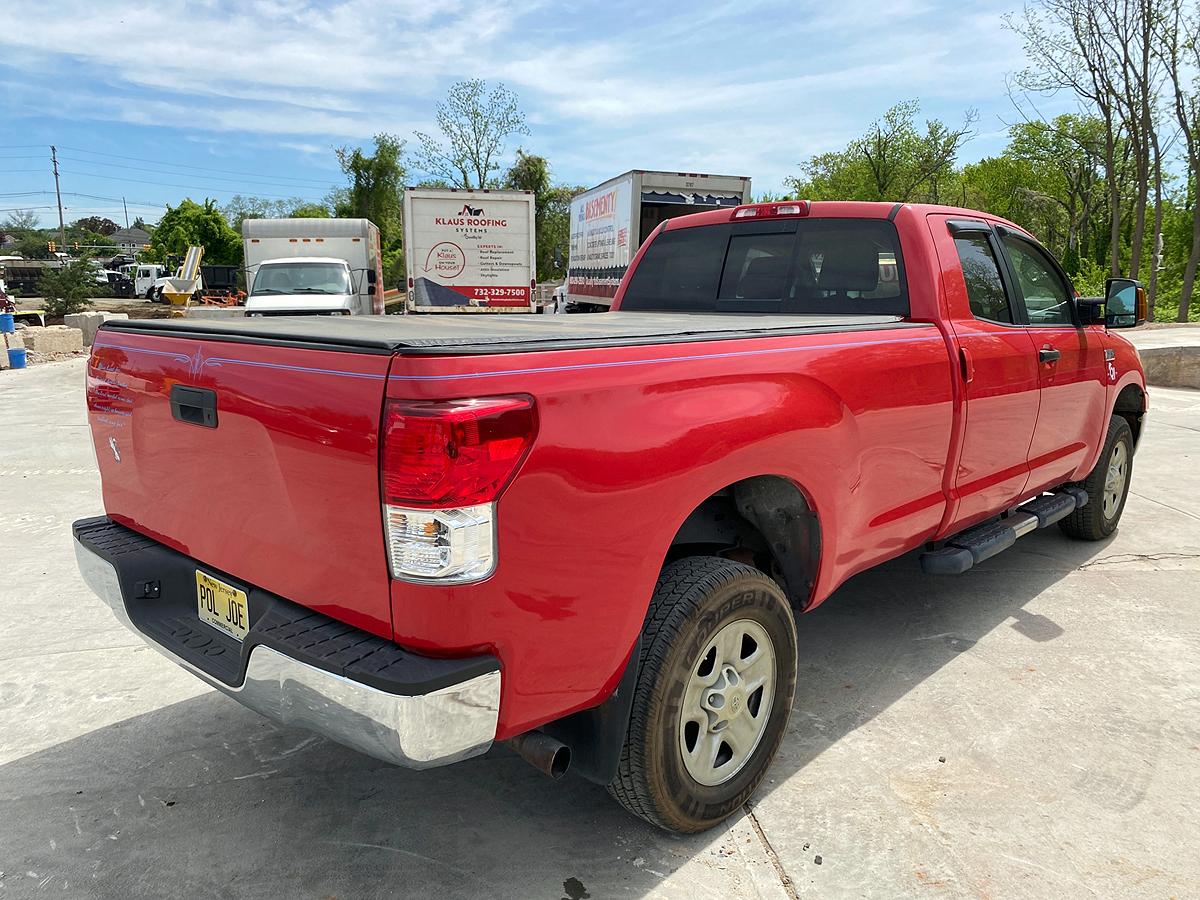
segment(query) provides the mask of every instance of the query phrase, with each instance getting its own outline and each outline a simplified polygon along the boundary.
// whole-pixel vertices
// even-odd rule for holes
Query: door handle
[[[1057,362],[1061,357],[1061,352],[1051,347],[1044,347],[1039,350],[1039,362],[1042,364],[1051,364]]]
[[[972,358],[968,350],[964,347],[959,346],[959,353],[960,369],[964,383],[970,384],[973,380],[974,370]]]
[[[217,399],[215,391],[176,384],[172,386],[170,393],[170,402],[173,418],[177,421],[216,429],[218,423],[217,416]]]

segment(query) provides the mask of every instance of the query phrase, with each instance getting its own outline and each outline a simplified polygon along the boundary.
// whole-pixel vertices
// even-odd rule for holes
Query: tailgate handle
[[[186,423],[212,428],[217,428],[217,399],[215,390],[196,388],[176,384],[172,386],[170,393],[170,404],[174,419]]]

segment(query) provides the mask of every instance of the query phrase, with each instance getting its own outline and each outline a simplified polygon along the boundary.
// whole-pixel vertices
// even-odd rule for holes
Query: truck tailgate
[[[230,340],[188,334],[104,329],[98,334],[87,369],[88,408],[108,516],[197,560],[212,573],[262,588],[380,636],[392,638],[388,568],[383,538],[378,467],[378,435],[389,354]],[[207,416],[203,408],[215,398],[215,416]]]

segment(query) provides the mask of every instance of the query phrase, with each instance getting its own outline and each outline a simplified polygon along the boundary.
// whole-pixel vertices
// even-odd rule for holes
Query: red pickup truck
[[[705,829],[737,810],[761,781],[785,731],[796,683],[795,613],[813,609],[852,574],[915,549],[929,574],[962,573],[1031,531],[1057,522],[1069,536],[1096,541],[1113,532],[1122,512],[1148,395],[1135,349],[1112,331],[1144,319],[1144,295],[1135,281],[1112,279],[1106,299],[1080,300],[1053,257],[1018,226],[969,209],[848,202],[778,202],[669,219],[641,246],[608,314],[573,316],[108,321],[97,335],[87,369],[87,400],[107,515],[74,524],[78,562],[87,582],[134,632],[209,684],[277,721],[307,727],[381,759],[420,769],[475,756],[500,740],[552,775],[570,766],[644,819],[678,832]]]

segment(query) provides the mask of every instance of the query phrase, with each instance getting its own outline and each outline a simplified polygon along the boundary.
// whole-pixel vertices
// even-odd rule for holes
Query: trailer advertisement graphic
[[[409,310],[502,311],[531,308],[532,299],[532,205],[526,196],[495,194],[463,198],[462,192],[412,191],[407,206],[406,234],[408,238]]]
[[[570,246],[571,269],[568,274],[568,289],[571,294],[612,298],[631,259],[631,184],[626,180],[604,188],[581,195],[572,202]]]

